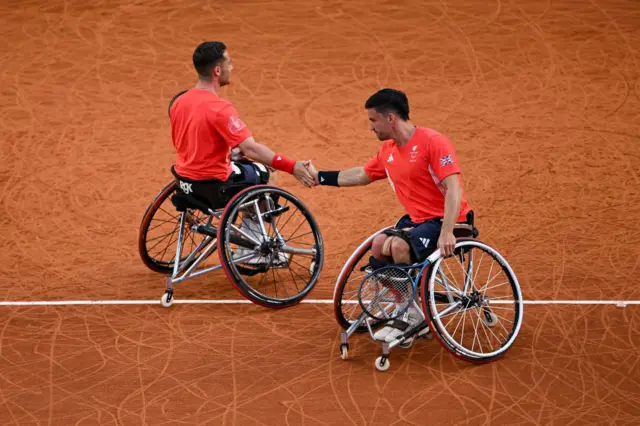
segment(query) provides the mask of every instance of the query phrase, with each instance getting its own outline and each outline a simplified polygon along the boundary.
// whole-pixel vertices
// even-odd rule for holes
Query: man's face
[[[233,68],[232,60],[229,55],[228,51],[225,51],[223,55],[223,62],[219,65],[220,71],[219,77],[218,77],[221,87],[230,84],[231,72]]]
[[[393,125],[395,121],[395,116],[390,113],[379,113],[374,109],[372,108],[367,110],[370,128],[376,135],[380,141],[392,139]]]

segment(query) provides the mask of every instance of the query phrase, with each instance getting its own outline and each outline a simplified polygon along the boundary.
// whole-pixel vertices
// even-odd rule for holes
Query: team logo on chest
[[[419,153],[417,149],[418,148],[417,145],[414,145],[411,150],[409,154],[410,154],[410,157],[409,162],[413,163],[414,162],[417,160]]]

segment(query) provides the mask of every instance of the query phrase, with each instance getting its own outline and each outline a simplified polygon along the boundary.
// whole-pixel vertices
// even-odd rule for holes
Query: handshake
[[[294,167],[293,174],[298,181],[308,188],[310,188],[319,185],[318,175],[318,171],[310,160],[306,161],[297,161]],[[245,156],[239,148],[235,148],[231,150],[230,160],[235,161],[250,160]]]
[[[319,185],[318,175],[318,171],[310,160],[302,162],[297,160],[293,172],[293,174],[300,183],[309,188]]]

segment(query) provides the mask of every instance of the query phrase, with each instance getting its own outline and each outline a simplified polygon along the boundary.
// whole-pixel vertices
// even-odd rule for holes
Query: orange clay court
[[[0,426],[71,425],[630,425],[640,424],[640,248],[640,9],[635,1],[347,1],[82,1],[4,0],[0,6],[1,59],[0,292]],[[233,301],[243,300],[221,270],[178,285],[175,299],[207,303],[178,303],[167,309],[159,304],[165,277],[146,268],[137,253],[138,227],[147,206],[172,177],[169,170],[174,158],[166,109],[172,95],[196,83],[190,57],[198,42],[222,39],[231,50],[235,68],[231,85],[222,90],[261,142],[296,159],[312,159],[320,169],[336,170],[364,164],[380,146],[368,127],[363,101],[382,86],[406,91],[414,123],[446,133],[455,145],[481,238],[502,253],[517,273],[525,302],[523,324],[514,346],[496,362],[477,366],[455,358],[434,340],[420,340],[409,350],[393,350],[391,370],[379,373],[373,365],[380,348],[366,334],[353,336],[349,361],[339,358],[340,333],[331,302],[337,276],[351,253],[370,234],[395,222],[403,213],[387,181],[359,188],[306,188],[281,173],[278,184],[302,199],[317,220],[325,243],[325,263],[316,286],[304,303],[281,311]],[[109,301],[109,305],[52,305],[52,301]]]

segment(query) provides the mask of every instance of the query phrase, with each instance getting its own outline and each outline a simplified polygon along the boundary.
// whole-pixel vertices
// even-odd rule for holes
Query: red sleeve
[[[252,135],[251,131],[247,127],[244,122],[240,119],[236,110],[232,105],[230,105],[218,112],[215,121],[215,128],[229,148],[234,148],[239,144]]]
[[[382,148],[375,156],[368,160],[364,167],[365,172],[368,176],[371,181],[374,181],[386,178],[387,176],[384,164],[380,159]]]
[[[430,148],[429,165],[440,182],[448,176],[453,174],[460,173],[460,171],[453,146],[447,137],[440,135],[430,140]]]

